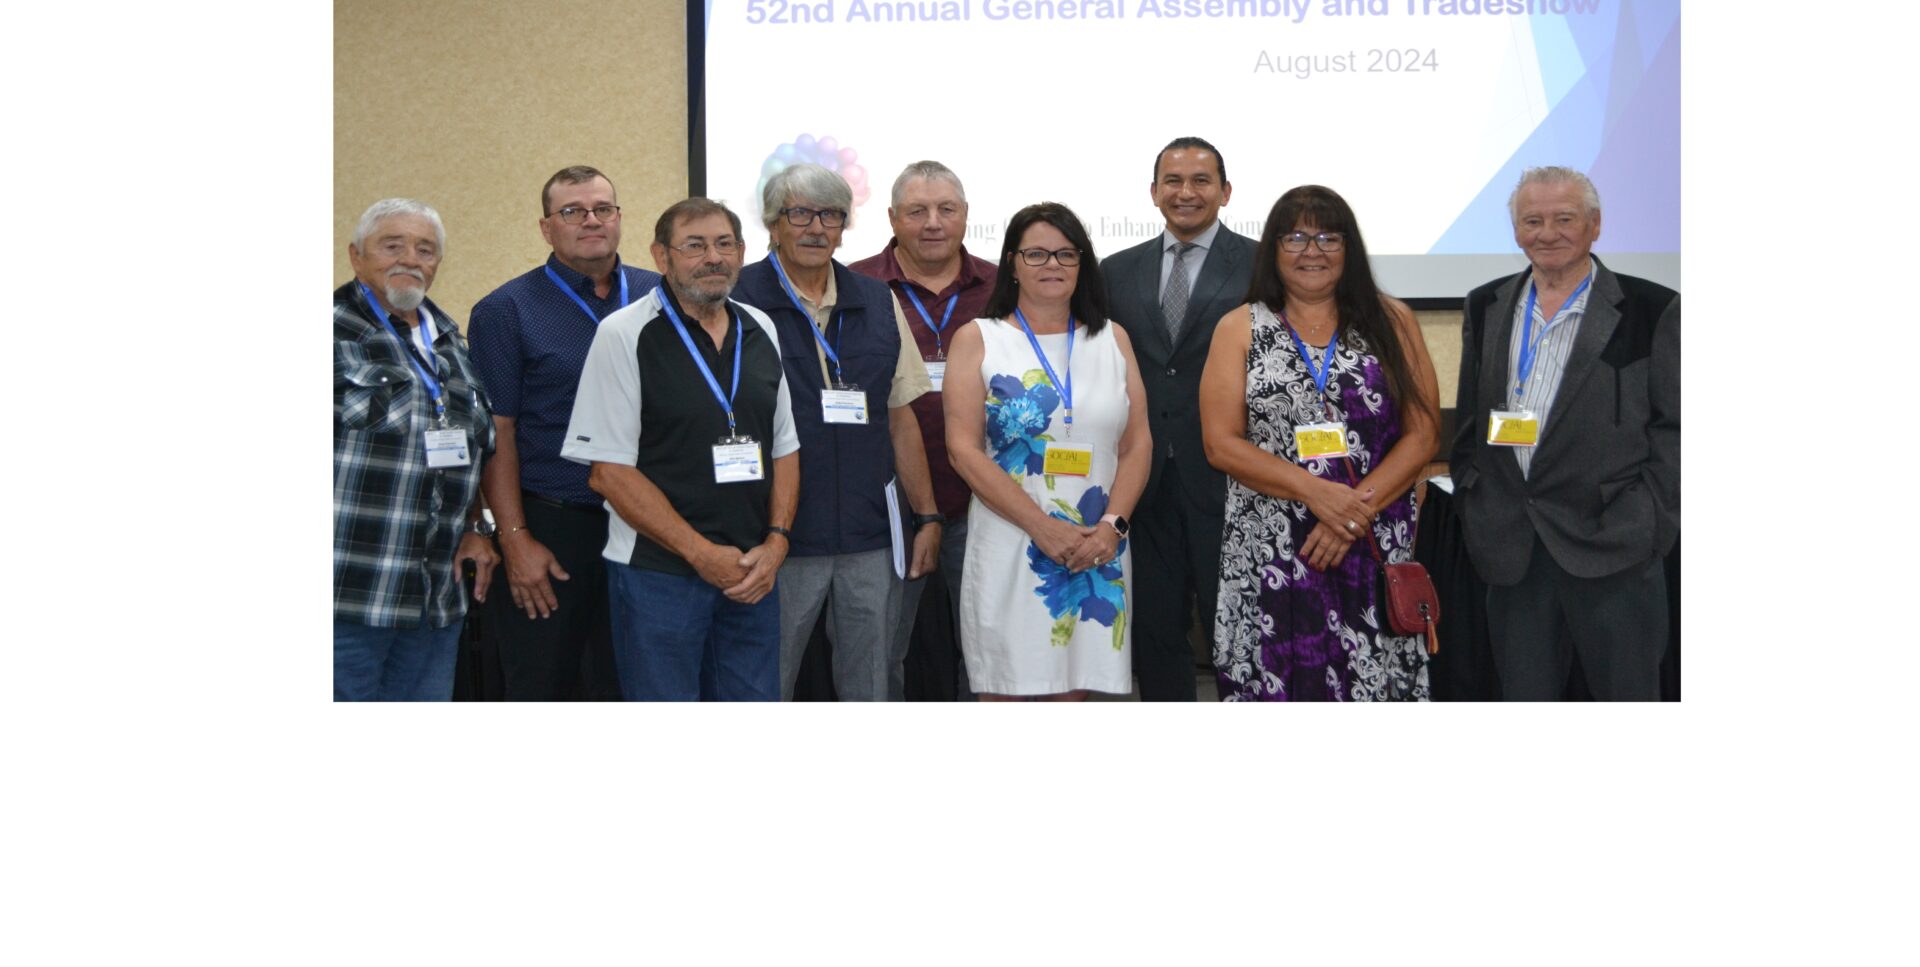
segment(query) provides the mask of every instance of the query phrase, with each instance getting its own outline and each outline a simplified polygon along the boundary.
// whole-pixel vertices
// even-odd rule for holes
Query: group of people
[[[619,258],[622,214],[612,182],[591,167],[563,168],[542,187],[540,229],[553,255],[476,304],[467,336],[426,295],[446,244],[438,214],[416,200],[382,200],[362,216],[348,250],[355,277],[335,293],[335,699],[448,699],[468,585],[487,612],[509,699],[791,700],[806,647],[824,616],[835,693],[843,700],[901,700],[906,653],[927,581],[938,575],[956,606],[962,695],[987,700],[1079,700],[1096,691],[1191,702],[1198,691],[1189,631],[1197,614],[1225,700],[1420,700],[1429,697],[1425,636],[1397,634],[1384,614],[1383,566],[1412,559],[1417,485],[1442,443],[1438,380],[1413,312],[1377,288],[1356,214],[1334,190],[1309,184],[1281,195],[1255,241],[1220,223],[1232,190],[1219,149],[1183,136],[1155,156],[1150,193],[1167,222],[1164,234],[1100,261],[1081,219],[1059,203],[1030,204],[1010,218],[996,263],[967,252],[965,187],[939,162],[910,164],[892,185],[887,247],[849,266],[835,258],[854,199],[835,171],[800,163],[767,178],[760,201],[770,250],[752,263],[741,219],[719,202],[689,197],[655,220],[649,272]],[[1576,170],[1529,169],[1510,200],[1516,241],[1532,265],[1468,296],[1451,464],[1471,559],[1486,582],[1494,656],[1507,698],[1556,698],[1576,659],[1598,698],[1654,699],[1667,628],[1663,558],[1678,534],[1678,294],[1607,270],[1590,252],[1601,226],[1598,193]]]

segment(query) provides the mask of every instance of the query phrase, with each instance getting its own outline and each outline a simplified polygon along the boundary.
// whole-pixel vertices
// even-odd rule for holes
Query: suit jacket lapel
[[[1554,435],[1552,430],[1571,414],[1570,406],[1579,388],[1592,371],[1601,352],[1610,340],[1622,317],[1619,306],[1625,299],[1616,276],[1595,259],[1595,276],[1588,295],[1586,309],[1568,356],[1547,422],[1541,429],[1543,450],[1553,446]]]
[[[1167,337],[1166,321],[1160,304],[1159,291],[1163,235],[1142,251],[1142,264],[1132,274],[1129,284],[1134,287],[1136,304],[1146,307],[1145,318],[1151,348],[1157,349],[1161,361],[1171,357],[1172,347]]]
[[[1505,410],[1513,377],[1510,361],[1513,345],[1513,322],[1519,298],[1530,278],[1530,268],[1518,275],[1498,291],[1488,307],[1488,316],[1481,320],[1483,339],[1480,394],[1492,410]]]

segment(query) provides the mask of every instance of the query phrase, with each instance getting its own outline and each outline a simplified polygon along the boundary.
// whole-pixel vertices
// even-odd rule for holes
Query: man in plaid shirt
[[[372,205],[360,219],[348,252],[356,278],[334,291],[334,605],[334,700],[450,700],[465,603],[459,568],[473,561],[476,599],[484,599],[497,556],[481,530],[480,471],[483,457],[494,448],[493,424],[483,388],[470,366],[464,341],[452,319],[426,298],[445,246],[441,219],[431,206],[409,199],[388,199]]]

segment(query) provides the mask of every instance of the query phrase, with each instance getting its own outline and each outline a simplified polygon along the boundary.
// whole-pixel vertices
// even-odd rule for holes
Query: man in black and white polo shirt
[[[591,466],[589,486],[606,499],[612,512],[606,549],[615,659],[624,697],[631,700],[779,700],[780,623],[775,578],[786,556],[799,485],[799,449],[774,325],[763,312],[728,300],[741,266],[741,222],[725,205],[693,197],[667,209],[657,222],[651,253],[666,283],[602,322],[587,356],[562,456]]]

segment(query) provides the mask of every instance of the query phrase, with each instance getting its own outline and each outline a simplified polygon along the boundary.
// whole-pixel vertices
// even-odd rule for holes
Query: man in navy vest
[[[773,238],[768,258],[743,268],[734,296],[775,321],[801,447],[801,493],[787,557],[779,573],[782,698],[792,699],[804,651],[824,607],[827,612],[835,691],[841,700],[874,701],[900,698],[890,685],[903,679],[894,672],[904,655],[894,642],[904,586],[894,558],[899,552],[905,577],[916,578],[936,567],[941,532],[920,429],[910,404],[932,387],[901,308],[885,284],[854,273],[833,258],[852,208],[852,190],[841,176],[821,166],[801,163],[773,175],[762,189],[762,217]]]
[[[483,486],[496,526],[509,594],[500,594],[486,613],[487,637],[499,647],[505,699],[545,701],[573,699],[618,700],[621,696],[610,643],[607,580],[601,555],[610,522],[602,498],[588,486],[588,469],[563,458],[561,452],[583,365],[600,323],[612,313],[643,298],[659,284],[661,276],[620,260],[621,213],[611,180],[591,166],[570,166],[553,174],[542,188],[540,232],[553,251],[543,264],[501,285],[474,306],[469,333],[473,363],[493,399],[499,450],[486,466]]]

